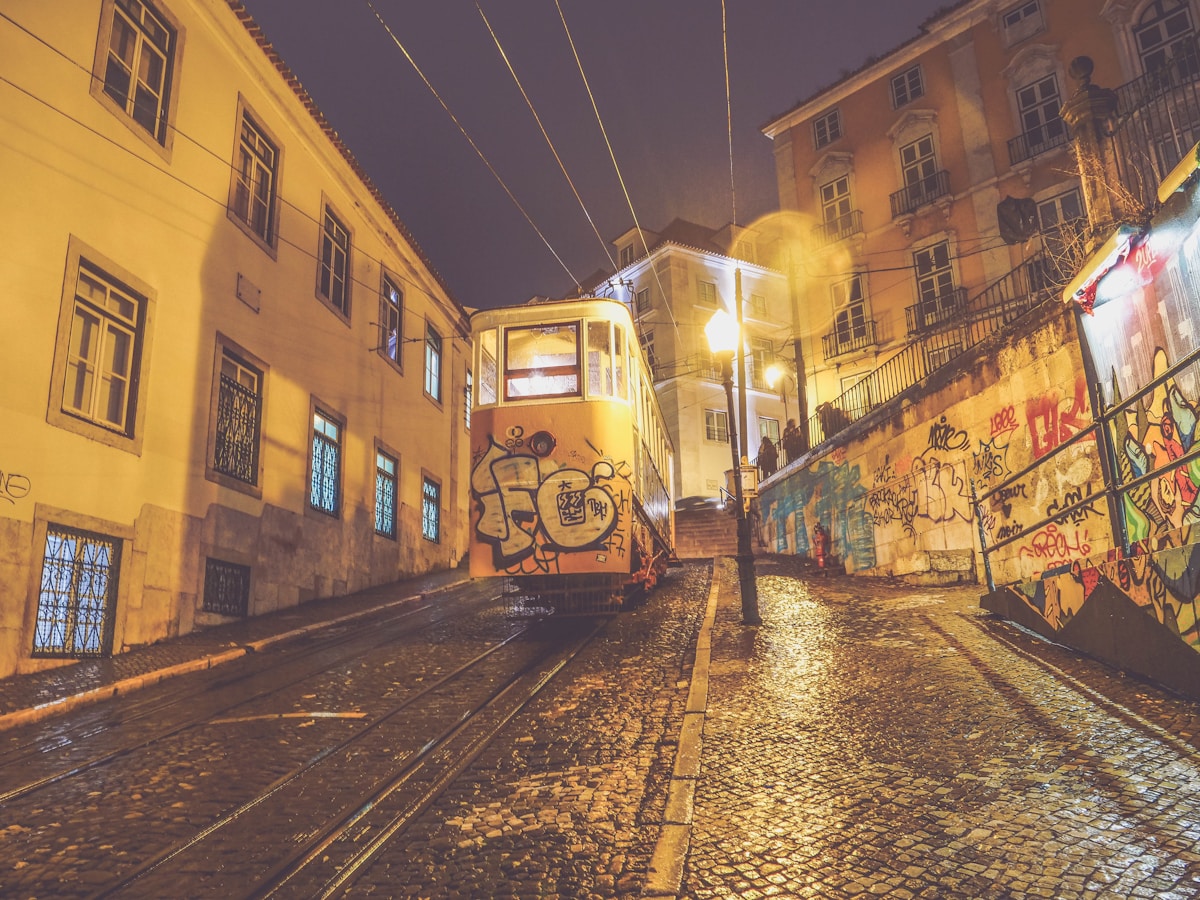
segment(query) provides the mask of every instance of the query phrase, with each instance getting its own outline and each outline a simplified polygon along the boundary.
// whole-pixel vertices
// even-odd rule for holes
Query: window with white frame
[[[846,280],[832,284],[831,289],[834,313],[834,332],[836,348],[840,351],[862,346],[868,341],[868,314],[864,291],[863,276],[859,274]]]
[[[222,346],[220,352],[216,408],[213,425],[213,455],[211,466],[214,473],[251,486],[258,484],[261,435],[263,374],[261,370],[231,350]]]
[[[1044,20],[1040,0],[1026,0],[1010,8],[1001,14],[1001,22],[1006,46],[1010,46],[1039,32],[1044,29]]]
[[[749,381],[757,388],[763,388],[766,384],[766,371],[775,361],[775,354],[771,338],[752,337],[748,340],[750,355],[748,360],[749,366]]]
[[[634,260],[634,249],[633,245],[628,245],[621,248],[619,252],[620,260],[619,264],[621,268],[623,268],[631,264]]]
[[[635,312],[639,315],[647,313],[651,310],[650,290],[646,288],[636,291],[635,308]]]
[[[932,134],[928,134],[900,148],[900,152],[903,180],[905,187],[918,194],[931,193],[935,191],[934,179],[937,173],[937,162]]]
[[[398,366],[402,366],[403,320],[404,296],[396,281],[386,274],[383,278],[381,294],[379,352],[386,358]]]
[[[177,49],[177,30],[161,11],[142,0],[108,0],[103,6],[100,40],[104,50],[97,53],[96,84],[129,121],[144,131],[158,144],[167,145],[173,71]]]
[[[118,538],[57,524],[49,523],[46,529],[32,651],[32,656],[78,658],[110,655],[113,641],[112,624],[117,597],[122,541]]]
[[[1040,228],[1043,232],[1052,231],[1063,224],[1083,217],[1084,211],[1080,193],[1078,187],[1038,202],[1037,207]]]
[[[915,65],[892,77],[890,84],[891,88],[892,107],[897,109],[920,97],[925,93],[921,69],[919,65]]]
[[[77,271],[65,365],[65,378],[61,402],[62,412],[122,435],[132,434],[137,398],[137,383],[144,337],[145,300],[97,267],[81,260]]]
[[[839,109],[834,109],[814,120],[813,125],[814,145],[817,150],[834,142],[842,136],[842,130]]]
[[[1189,5],[1185,0],[1155,0],[1146,6],[1133,30],[1134,39],[1144,73],[1162,69],[1172,62],[1182,66],[1185,74],[1195,73],[1198,65],[1196,41]]]
[[[441,403],[442,395],[442,360],[443,346],[441,334],[427,321],[424,345],[424,390],[427,396]]]
[[[703,305],[713,307],[717,306],[717,295],[715,283],[706,281],[698,281],[697,288],[699,302]]]
[[[658,366],[655,350],[655,333],[653,328],[647,327],[642,329],[639,335],[639,340],[653,379],[657,380],[658,376],[657,368]]]
[[[422,536],[427,540],[436,543],[440,542],[440,483],[427,476],[422,477]]]
[[[1037,202],[1038,223],[1044,252],[1031,261],[1028,269],[1032,287],[1036,289],[1049,289],[1068,280],[1074,275],[1078,265],[1081,237],[1086,224],[1085,212],[1078,187],[1066,191]]]
[[[311,508],[334,517],[339,514],[341,497],[340,492],[342,441],[342,423],[330,414],[318,408],[314,409],[310,459],[310,479],[309,502]]]
[[[727,418],[727,413],[721,410],[705,409],[705,438],[709,441],[724,443],[728,443],[729,438]]]
[[[1030,157],[1066,141],[1066,126],[1059,114],[1061,103],[1056,76],[1051,74],[1017,90],[1016,95],[1022,132]]]
[[[778,447],[780,440],[780,425],[778,419],[763,417],[758,417],[758,430],[760,438],[768,438]]]
[[[239,131],[239,143],[233,173],[230,207],[231,215],[254,237],[266,245],[273,247],[275,242],[275,205],[278,186],[278,150],[265,131],[242,109]]]
[[[921,321],[922,326],[938,324],[949,320],[956,313],[957,295],[949,253],[949,241],[943,241],[916,251],[913,255],[916,273]]]
[[[735,244],[734,253],[733,255],[737,258],[752,263],[757,263],[756,242],[746,239],[739,239]]]
[[[349,269],[350,235],[343,223],[326,207],[323,220],[318,263],[317,295],[327,302],[342,316],[348,318],[350,313],[350,286]]]
[[[750,311],[752,316],[762,319],[766,319],[768,315],[768,309],[766,297],[760,294],[751,294],[750,301]]]
[[[398,487],[398,463],[396,458],[377,448],[376,455],[375,503],[375,532],[383,537],[395,538],[397,534],[396,526]]]
[[[848,175],[844,175],[822,185],[819,190],[823,222],[826,235],[831,239],[835,239],[849,229],[850,215],[852,208]]]

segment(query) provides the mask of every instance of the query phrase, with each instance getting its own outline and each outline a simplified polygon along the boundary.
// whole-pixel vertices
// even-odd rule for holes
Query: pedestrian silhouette
[[[761,441],[758,458],[758,463],[762,478],[765,479],[771,476],[776,470],[778,466],[778,457],[776,447],[769,437],[764,436]]]
[[[782,438],[782,443],[784,451],[784,463],[791,463],[802,454],[802,441],[800,432],[794,419],[788,419]]]

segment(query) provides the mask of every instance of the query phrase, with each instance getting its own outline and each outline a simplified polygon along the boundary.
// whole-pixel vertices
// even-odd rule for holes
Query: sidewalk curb
[[[435,588],[364,608],[353,612],[238,645],[227,651],[206,654],[193,659],[127,678],[27,708],[0,715],[0,732],[19,726],[34,723],[91,704],[121,696],[142,688],[152,686],[170,678],[208,669],[243,657],[251,652],[258,652],[271,645],[300,637],[325,628],[428,597],[472,581],[468,576]]]
[[[683,718],[661,831],[650,860],[646,882],[640,894],[644,897],[676,897],[680,895],[685,864],[689,848],[696,787],[701,768],[704,723],[707,707],[712,634],[720,591],[719,558],[713,560],[710,591],[703,621],[697,639],[689,692]]]
[[[28,724],[87,705],[130,693],[141,688],[151,686],[169,678],[210,668],[245,656],[248,650],[242,646],[221,653],[212,654],[140,675],[134,676],[76,694],[70,695],[29,708],[0,715],[0,732],[20,725]]]

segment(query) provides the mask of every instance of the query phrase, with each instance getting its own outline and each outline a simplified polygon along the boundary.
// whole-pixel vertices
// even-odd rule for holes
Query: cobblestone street
[[[1200,718],[1195,704],[1174,698],[1004,625],[977,609],[978,587],[921,590],[850,579],[792,578],[796,562],[778,557],[757,561],[764,623],[760,630],[741,627],[731,563],[717,566],[723,592],[715,623],[703,757],[682,892],[687,897],[1106,898],[1192,898],[1200,896],[1200,752],[1196,749]]]
[[[443,898],[593,898],[655,896],[706,898],[1192,898],[1200,896],[1200,707],[1027,634],[979,609],[979,587],[915,588],[876,579],[818,576],[793,557],[761,556],[756,561],[763,626],[743,627],[734,560],[698,561],[674,572],[647,602],[612,619],[589,647],[392,841],[347,885],[348,896]],[[189,770],[220,771],[237,747],[230,736],[280,738],[258,765],[243,760],[229,786],[251,797],[286,761],[323,754],[322,732],[340,733],[336,719],[308,718],[269,697],[127,760],[37,802],[10,803],[0,842],[6,897],[91,896],[120,869],[143,861],[137,850],[173,831],[179,840],[211,823],[232,802],[211,789],[193,797]],[[136,698],[168,703],[209,679],[230,684],[245,663],[313,635],[338,633],[380,605],[404,611],[415,600],[393,587],[126,653],[100,666],[84,665],[0,683],[10,754],[33,741],[87,755],[101,748],[93,729],[121,723],[123,703]],[[512,631],[503,609],[485,602],[486,614],[470,620],[452,617],[429,639],[384,640],[373,652],[379,673],[363,659],[305,684],[301,709],[368,710],[446,666],[453,647]],[[284,847],[331,812],[322,801],[304,800],[274,832],[260,835],[258,853]],[[485,596],[487,584],[447,584],[431,612],[451,613],[459,595]],[[242,848],[217,868],[257,877],[253,854]],[[385,754],[360,760],[382,778],[393,761]],[[59,695],[65,714],[43,721],[49,695]],[[4,773],[14,786],[36,774],[9,767]],[[193,879],[179,896],[214,896]],[[129,698],[108,702],[118,672]],[[154,683],[171,671],[192,671],[194,676]],[[145,896],[135,884],[119,896]],[[123,729],[103,740],[125,741]]]

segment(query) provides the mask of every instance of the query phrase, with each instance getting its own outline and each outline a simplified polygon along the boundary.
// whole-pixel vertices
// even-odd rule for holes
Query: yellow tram
[[[674,556],[673,452],[628,307],[616,300],[589,298],[476,311],[471,318],[474,383],[471,428],[471,576],[511,576],[519,591],[561,612],[603,612],[619,610],[629,595],[653,588]]]

